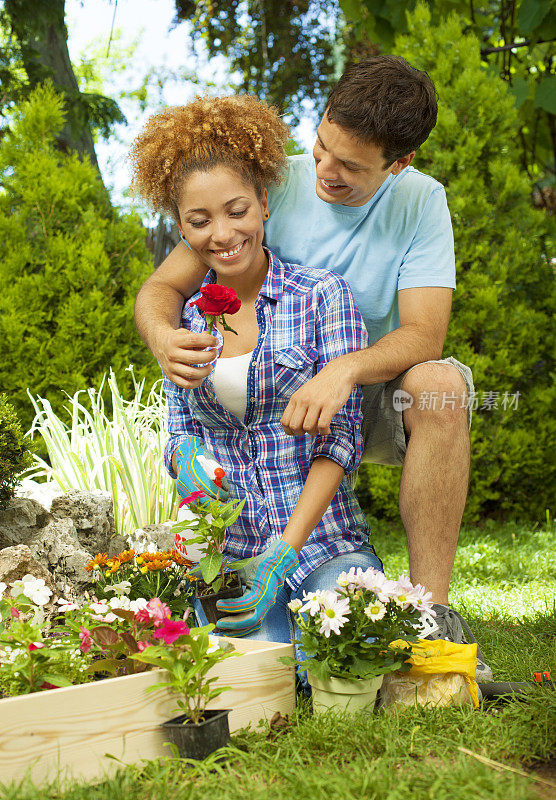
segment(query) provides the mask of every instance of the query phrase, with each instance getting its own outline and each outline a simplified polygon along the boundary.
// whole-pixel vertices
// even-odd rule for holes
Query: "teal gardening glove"
[[[220,619],[217,624],[218,630],[223,631],[237,637],[245,636],[258,630],[266,614],[275,602],[278,593],[284,584],[286,577],[294,573],[299,566],[299,562],[295,550],[284,541],[280,540],[275,542],[254,560],[249,566],[251,575],[256,569],[252,582],[251,589],[249,572],[246,576],[248,590],[241,598],[219,600],[216,605],[217,610],[232,614],[242,614],[243,619],[235,619],[231,616]],[[250,612],[248,617],[243,616],[245,612]]]
[[[177,470],[176,486],[179,495],[184,498],[196,491],[203,491],[207,496],[225,501],[228,497],[229,487],[225,477],[213,479],[207,473],[207,469],[212,472],[219,467],[213,456],[204,448],[202,439],[192,436],[176,448]]]

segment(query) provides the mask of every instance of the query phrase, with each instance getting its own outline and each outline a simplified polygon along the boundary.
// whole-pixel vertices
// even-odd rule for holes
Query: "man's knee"
[[[413,404],[403,412],[403,420],[406,433],[410,434],[412,427],[421,421],[450,427],[467,424],[467,388],[463,377],[457,368],[451,364],[429,363],[419,364],[407,373],[401,387],[413,397]]]

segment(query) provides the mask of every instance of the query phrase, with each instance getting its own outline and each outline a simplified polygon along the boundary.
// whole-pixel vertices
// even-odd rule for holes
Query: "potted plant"
[[[175,535],[176,549],[180,549],[184,538],[182,532],[189,529],[194,535],[187,538],[187,545],[195,544],[199,546],[201,557],[197,568],[196,593],[209,623],[215,623],[226,614],[217,610],[216,603],[219,599],[225,599],[242,596],[243,589],[238,571],[252,560],[251,558],[228,562],[223,555],[224,541],[227,528],[239,517],[245,501],[231,500],[225,503],[217,499],[211,500],[201,491],[196,491],[182,501],[189,506],[182,513],[182,520],[171,529]]]
[[[297,642],[307,657],[300,660],[283,658],[284,663],[296,663],[308,672],[308,677],[313,693],[313,709],[318,713],[334,708],[354,712],[361,709],[373,709],[384,674],[396,670],[409,670],[407,662],[411,655],[410,644],[417,642],[417,630],[423,613],[433,614],[431,596],[420,584],[413,586],[407,577],[401,575],[397,581],[387,580],[383,573],[371,568],[365,570],[353,568],[338,575],[336,591],[323,590],[304,594],[303,601],[296,599],[289,604],[299,626],[300,636]]]
[[[177,747],[180,757],[202,760],[215,750],[227,745],[230,740],[228,717],[230,709],[206,710],[206,704],[231,687],[212,688],[211,684],[218,679],[214,676],[208,677],[209,671],[219,662],[235,654],[232,643],[210,634],[215,625],[189,629],[184,621],[168,621],[156,631],[156,638],[164,640],[164,646],[144,642],[142,652],[134,654],[132,658],[143,663],[166,670],[168,678],[150,687],[148,691],[163,688],[168,689],[177,696],[177,707],[183,713],[161,724],[169,739]]]

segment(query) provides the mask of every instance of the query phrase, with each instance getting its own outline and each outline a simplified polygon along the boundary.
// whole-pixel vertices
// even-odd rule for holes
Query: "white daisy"
[[[339,598],[336,595],[334,598],[330,597],[326,598],[323,604],[323,608],[320,614],[321,625],[319,630],[328,638],[331,632],[339,634],[342,627],[348,621],[350,609],[349,598]]]
[[[386,612],[386,608],[384,604],[377,600],[376,602],[371,602],[365,607],[364,612],[367,617],[372,621],[377,621],[381,619],[385,616]]]

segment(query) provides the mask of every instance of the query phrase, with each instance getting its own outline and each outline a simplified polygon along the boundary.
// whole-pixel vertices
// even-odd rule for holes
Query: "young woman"
[[[231,615],[219,622],[219,628],[233,634],[274,641],[290,641],[295,631],[288,604],[310,590],[332,588],[339,573],[352,567],[383,567],[368,542],[370,531],[346,475],[357,468],[361,455],[361,390],[357,387],[324,436],[287,436],[280,421],[290,396],[331,359],[368,345],[366,330],[346,282],[335,273],[281,262],[263,246],[264,222],[268,217],[266,186],[279,182],[285,165],[284,146],[289,131],[273,109],[249,96],[198,98],[184,107],[171,108],[152,117],[132,146],[133,188],[158,210],[174,216],[184,240],[208,269],[203,286],[214,283],[233,288],[241,301],[241,309],[228,320],[238,335],[217,325],[218,355],[212,374],[194,389],[185,390],[165,379],[164,386],[169,402],[169,438],[165,455],[170,474],[187,490],[201,486],[210,492],[210,480],[203,469],[202,444],[224,468],[233,495],[246,500],[241,516],[228,532],[224,553],[234,559],[256,556],[252,587],[240,600],[220,601],[219,607]],[[195,332],[206,331],[206,321],[195,305],[200,293],[184,304],[182,325]]]

